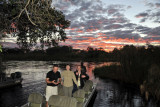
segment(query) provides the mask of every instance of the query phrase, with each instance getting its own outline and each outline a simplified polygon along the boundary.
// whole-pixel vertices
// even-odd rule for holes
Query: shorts
[[[54,95],[58,95],[58,87],[56,86],[52,87],[54,86],[47,86],[46,89],[46,101],[48,101],[50,97],[50,96]]]

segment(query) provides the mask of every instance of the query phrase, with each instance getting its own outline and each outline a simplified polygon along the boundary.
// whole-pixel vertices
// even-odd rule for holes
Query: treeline
[[[95,75],[100,77],[103,78],[109,78],[114,79],[120,81],[122,81],[126,83],[130,83],[134,84],[139,85],[142,92],[142,93],[145,92],[149,94],[145,95],[148,97],[148,95],[152,95],[156,97],[160,100],[160,58],[160,47],[158,46],[147,45],[146,47],[142,46],[143,47],[136,47],[132,45],[127,45],[120,49],[114,49],[112,53],[114,57],[118,58],[117,59],[120,63],[120,65],[105,66],[100,68],[96,68],[94,71]]]
[[[113,61],[117,60],[112,56],[112,53],[109,53],[105,51],[101,48],[97,49],[97,48],[88,47],[87,50],[84,50],[74,49],[70,46],[59,46],[55,47],[52,47],[45,50],[36,49],[34,50],[24,49],[14,48],[10,49],[8,48],[4,48],[2,53],[3,59],[4,60],[36,60],[47,61],[52,60],[69,61],[81,61],[79,60],[88,61]]]

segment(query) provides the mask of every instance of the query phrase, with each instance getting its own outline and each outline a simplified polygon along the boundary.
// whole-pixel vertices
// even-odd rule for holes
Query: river
[[[80,62],[71,62],[51,61],[9,61],[4,63],[7,69],[5,71],[8,77],[11,73],[18,72],[22,72],[23,79],[22,86],[22,87],[18,86],[10,88],[0,90],[0,107],[19,107],[27,102],[28,97],[30,93],[37,92],[43,94],[45,94],[45,89],[46,85],[45,81],[46,73],[52,69],[52,65],[54,64],[58,64],[59,66],[59,71],[62,72],[65,68],[66,63],[71,65],[71,70],[75,72],[77,65],[80,65]],[[112,80],[108,79],[101,79],[95,78],[93,73],[92,72],[95,67],[99,67],[105,65],[110,65],[114,63],[112,62],[101,62],[97,63],[93,62],[86,62],[83,64],[87,67],[87,72],[88,76],[89,74],[90,80],[97,81],[98,79],[97,92],[98,92],[94,103],[93,107],[157,107],[156,102],[152,99],[150,99],[147,103],[141,96],[139,90],[129,87],[120,84]]]

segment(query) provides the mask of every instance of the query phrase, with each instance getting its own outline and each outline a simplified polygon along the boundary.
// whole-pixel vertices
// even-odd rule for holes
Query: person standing
[[[53,65],[53,69],[47,73],[46,78],[47,87],[46,88],[46,107],[48,107],[48,101],[50,97],[50,96],[54,95],[58,95],[58,86],[57,86],[61,81],[61,76],[59,71],[58,70],[58,66],[59,65],[55,64]]]
[[[67,64],[66,66],[66,70],[61,73],[62,79],[63,79],[62,83],[65,96],[73,97],[72,96],[73,84],[73,80],[74,82],[77,86],[77,82],[74,74],[71,70],[70,72],[70,65]]]
[[[85,74],[86,74],[86,71],[87,73],[86,67],[85,67],[83,62],[81,62],[81,72]]]
[[[84,85],[85,81],[89,79],[89,76],[85,73],[87,72],[82,71],[81,66],[78,66],[76,71],[74,73],[76,77],[76,79],[78,82],[78,88],[80,88],[80,89],[84,87]]]

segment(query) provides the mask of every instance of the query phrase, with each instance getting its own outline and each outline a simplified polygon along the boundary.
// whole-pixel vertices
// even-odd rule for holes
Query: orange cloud
[[[66,28],[66,30],[75,30],[77,28]]]
[[[96,34],[99,35],[105,35],[107,34],[101,33]]]
[[[143,18],[145,16],[139,16],[141,15],[137,16],[135,17],[137,18]]]
[[[84,32],[81,30],[75,32],[82,33]]]
[[[123,47],[123,46],[128,44],[129,45],[133,44],[134,45],[144,45],[148,42],[147,41],[152,44],[152,43],[155,44],[160,44],[160,40],[146,39],[141,38],[137,39],[131,38],[132,39],[126,38],[125,39],[113,37],[103,36],[104,35],[103,33],[99,33],[100,36],[98,37],[94,37],[80,36],[76,36],[76,40],[72,39],[74,38],[70,36],[69,39],[66,40],[66,43],[63,43],[63,45],[68,44],[73,46],[73,48],[81,49],[85,49],[86,50],[88,46],[90,46],[96,48],[100,48],[100,47],[104,49],[106,51],[111,51],[115,48],[119,48],[118,49]]]
[[[85,31],[90,32],[97,31],[99,29],[88,29]]]

